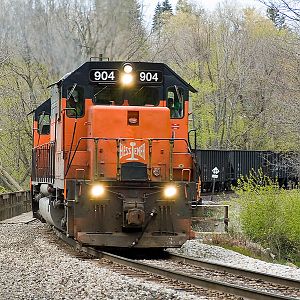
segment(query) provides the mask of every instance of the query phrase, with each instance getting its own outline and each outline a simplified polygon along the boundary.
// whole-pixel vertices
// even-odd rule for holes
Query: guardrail
[[[31,195],[30,191],[18,191],[20,192],[15,192],[3,194],[0,194],[0,221],[14,217],[23,213],[31,210]]]

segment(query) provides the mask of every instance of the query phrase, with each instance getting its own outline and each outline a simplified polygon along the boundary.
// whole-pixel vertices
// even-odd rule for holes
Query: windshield
[[[159,102],[159,87],[142,87],[131,89],[126,89],[120,88],[113,86],[98,86],[94,88],[94,97],[93,102],[97,105],[123,105],[125,101],[128,101],[128,105],[133,106],[143,106],[147,105],[154,106],[158,106]]]

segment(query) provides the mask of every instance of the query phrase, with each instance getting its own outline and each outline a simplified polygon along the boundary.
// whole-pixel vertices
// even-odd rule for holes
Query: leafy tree
[[[178,13],[170,19],[169,23],[165,25],[160,38],[161,43],[155,44],[155,59],[167,63],[199,90],[198,95],[193,95],[193,106],[195,117],[195,123],[199,132],[199,144],[201,148],[240,149],[278,149],[282,150],[297,149],[300,135],[296,133],[296,128],[287,127],[287,121],[295,117],[294,123],[299,124],[296,120],[297,110],[291,115],[290,106],[286,106],[286,101],[297,98],[297,91],[298,72],[293,61],[300,61],[295,56],[297,52],[295,42],[297,37],[287,30],[278,31],[271,21],[257,13],[252,9],[241,11],[229,6],[220,8],[214,13],[213,17],[200,10],[189,13]]]
[[[32,124],[32,115],[30,114],[43,100],[47,99],[48,93],[45,87],[49,80],[48,73],[45,67],[33,61],[23,53],[19,53],[20,57],[11,57],[0,69],[0,90],[1,96],[0,108],[3,113],[0,122],[0,172],[5,187],[10,190],[21,190],[20,185],[27,189],[28,178],[30,174],[31,168]]]
[[[6,191],[6,189],[2,186],[0,186],[0,194],[3,193],[7,192]]]
[[[178,0],[176,7],[176,12],[189,13],[191,14],[193,11],[193,7],[191,3],[187,0]]]

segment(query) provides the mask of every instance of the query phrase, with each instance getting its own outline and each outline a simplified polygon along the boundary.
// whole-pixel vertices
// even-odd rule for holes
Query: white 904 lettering
[[[118,74],[116,70],[107,70],[95,69],[90,71],[90,80],[94,82],[113,82],[117,81],[117,76]]]
[[[112,80],[112,82],[115,78],[114,71],[109,72],[105,71],[96,71],[94,74],[95,81],[96,80],[98,81],[103,80],[101,81]]]
[[[141,72],[140,75],[140,81],[145,82],[143,81],[149,82],[153,82],[151,81],[157,82],[158,80],[158,73],[156,72]]]

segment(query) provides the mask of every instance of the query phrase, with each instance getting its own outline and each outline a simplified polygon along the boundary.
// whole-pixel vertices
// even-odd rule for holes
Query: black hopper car
[[[244,177],[249,176],[250,172],[255,173],[261,172],[273,180],[277,180],[280,187],[287,188],[292,188],[298,185],[298,177],[296,168],[294,166],[297,155],[294,153],[284,153],[268,151],[252,151],[230,150],[196,150],[196,157],[199,168],[201,183],[201,193],[212,192],[213,186],[213,182],[215,179],[215,184],[214,191],[219,192],[232,190],[230,189],[237,184],[238,179]],[[217,178],[213,178],[213,174],[212,170],[216,167],[219,171]]]

